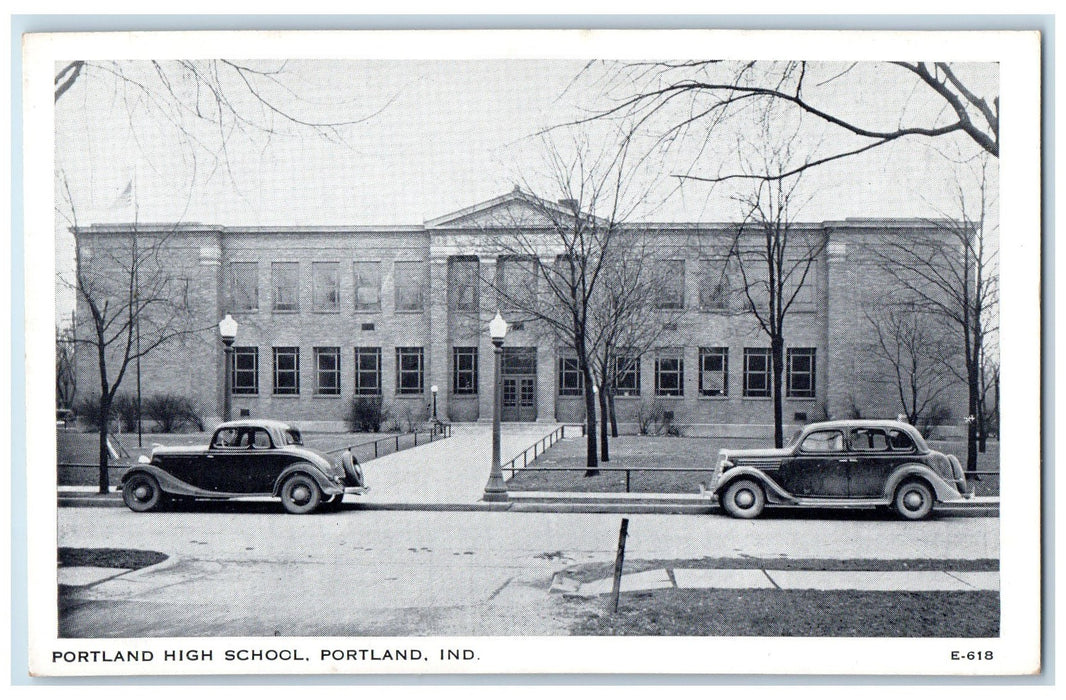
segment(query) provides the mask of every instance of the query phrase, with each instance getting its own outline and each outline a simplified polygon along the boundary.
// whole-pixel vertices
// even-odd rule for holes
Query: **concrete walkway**
[[[685,589],[747,589],[810,590],[914,591],[931,591],[1000,590],[999,571],[829,571],[742,569],[655,569],[621,576],[620,591],[625,592],[674,588]],[[550,591],[585,597],[591,597],[612,592],[613,580],[609,578],[583,583],[569,578],[562,574],[556,574]]]
[[[453,425],[451,438],[394,453],[366,463],[363,468],[367,483],[371,488],[369,494],[360,500],[350,496],[348,500],[372,503],[437,504],[468,504],[480,502],[491,467],[491,424]],[[501,461],[505,464],[559,427],[555,423],[542,424],[504,424],[501,433]]]

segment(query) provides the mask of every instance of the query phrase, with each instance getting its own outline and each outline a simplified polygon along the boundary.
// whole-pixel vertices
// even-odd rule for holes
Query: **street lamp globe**
[[[237,321],[233,319],[230,314],[227,314],[218,324],[221,340],[227,346],[231,346],[237,336],[238,325]]]
[[[490,337],[493,343],[498,345],[502,344],[508,329],[508,324],[497,310],[495,317],[489,322],[489,331]]]

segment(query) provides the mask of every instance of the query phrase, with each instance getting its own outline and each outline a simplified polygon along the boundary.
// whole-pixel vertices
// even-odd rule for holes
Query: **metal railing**
[[[409,433],[399,433],[395,435],[354,444],[328,451],[325,453],[330,454],[372,446],[374,458],[400,451],[401,440],[406,440],[409,436],[413,436],[413,443],[410,447],[417,447],[419,443],[419,434],[428,435],[428,439],[424,438],[422,444],[427,444],[439,439],[451,437],[451,425],[443,422],[437,422],[430,430],[422,431],[416,430]],[[391,452],[385,452],[379,449],[379,445],[385,445],[393,442],[393,448]]]
[[[512,479],[517,470],[527,468],[528,464],[534,461],[548,449],[560,440],[564,438],[567,425],[561,425],[533,445],[527,448],[520,454],[515,457],[501,467],[501,471],[510,471]],[[522,467],[518,467],[517,463],[520,459],[523,463]],[[582,425],[582,435],[584,435],[584,430]],[[532,450],[532,459],[529,458]]]
[[[714,472],[716,467],[609,467],[597,466],[596,471],[601,473],[618,472],[625,472],[625,493],[631,493],[631,472],[671,473],[688,472]],[[585,467],[524,467],[520,468],[513,466],[514,460],[512,460],[510,469],[511,473],[510,479],[514,477],[518,471],[535,472],[585,472],[589,469]],[[971,476],[975,475],[979,477],[999,477],[1000,471],[980,471],[966,472],[968,485],[972,486]]]

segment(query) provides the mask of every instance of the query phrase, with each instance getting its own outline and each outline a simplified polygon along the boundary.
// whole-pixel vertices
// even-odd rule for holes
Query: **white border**
[[[28,35],[24,47],[25,210],[26,388],[27,445],[34,445],[34,461],[47,465],[54,449],[53,397],[54,275],[53,207],[53,62],[68,58],[261,57],[328,58],[658,58],[704,56],[710,46],[717,58],[802,58],[812,60],[869,60],[919,56],[926,60],[1001,61],[1002,144],[1001,236],[1003,412],[1001,444],[1005,469],[1002,488],[1002,626],[999,640],[888,639],[644,638],[386,638],[379,646],[409,645],[430,650],[445,646],[471,646],[481,650],[479,661],[461,667],[467,673],[929,674],[1023,674],[1038,671],[1040,644],[1040,514],[1036,506],[1040,489],[1040,168],[1039,34],[998,32],[587,31],[550,31],[200,32],[192,42],[188,33]],[[30,658],[35,674],[116,674],[115,664],[55,666],[47,658],[56,641],[56,590],[42,583],[55,580],[55,471],[48,469],[28,469],[28,523]],[[358,667],[337,669],[316,659],[315,650],[328,646],[327,639],[196,639],[186,643],[217,650],[249,647],[302,649],[313,661],[300,665],[300,673],[431,673],[456,671],[433,662],[413,665],[361,663]],[[286,673],[286,666],[218,663],[158,664],[137,673]],[[947,662],[947,650],[979,648],[995,651],[994,663],[972,664]],[[130,640],[62,640],[63,649],[130,648]],[[174,648],[176,640],[134,640],[139,649]],[[360,646],[370,647],[375,640],[360,639]]]

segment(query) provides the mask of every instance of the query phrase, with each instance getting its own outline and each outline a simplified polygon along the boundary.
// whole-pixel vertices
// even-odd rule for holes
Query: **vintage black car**
[[[738,518],[756,518],[767,504],[822,507],[856,507],[891,506],[903,519],[916,520],[927,517],[937,502],[960,501],[973,496],[957,458],[930,449],[919,432],[910,424],[884,420],[848,420],[810,424],[796,433],[783,449],[721,450],[708,490],[729,514]]]
[[[364,494],[367,490],[360,466],[348,449],[332,457],[304,446],[299,430],[283,422],[268,420],[242,420],[220,424],[208,445],[199,447],[157,447],[124,475],[122,481],[123,498],[129,508],[138,512],[150,511],[164,504],[193,499],[227,499],[246,496],[278,496],[286,512],[298,514],[309,513],[320,507],[337,507],[346,494]]]

